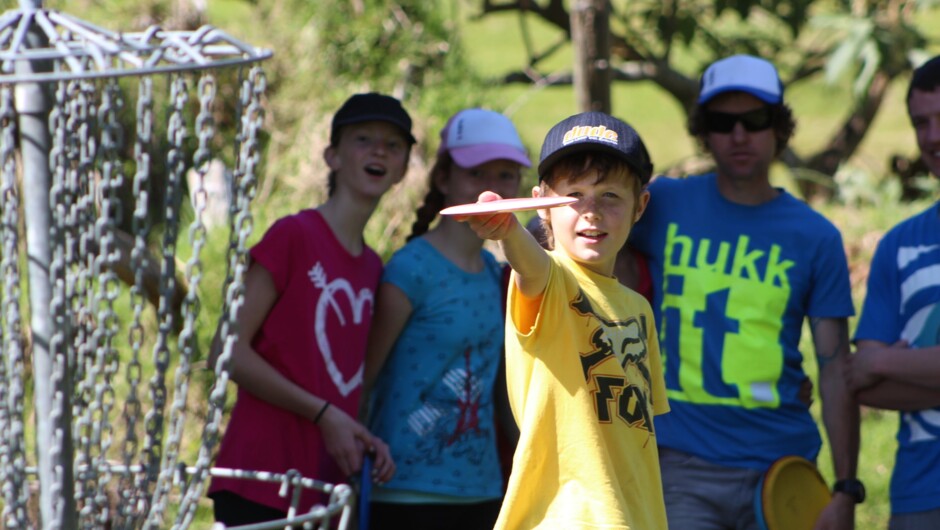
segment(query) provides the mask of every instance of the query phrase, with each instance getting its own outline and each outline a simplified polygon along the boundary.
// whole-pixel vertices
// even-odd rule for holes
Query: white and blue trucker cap
[[[726,92],[737,91],[748,93],[769,104],[774,105],[781,103],[783,98],[783,87],[776,69],[773,64],[763,59],[748,55],[735,55],[717,61],[711,64],[702,75],[698,103],[702,104],[706,103],[716,96]]]

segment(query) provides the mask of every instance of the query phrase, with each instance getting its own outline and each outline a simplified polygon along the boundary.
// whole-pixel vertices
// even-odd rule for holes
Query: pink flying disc
[[[530,197],[528,198],[513,198],[484,202],[470,203],[448,207],[439,212],[443,215],[478,215],[495,213],[524,211],[556,207],[571,204],[579,200],[573,197]]]

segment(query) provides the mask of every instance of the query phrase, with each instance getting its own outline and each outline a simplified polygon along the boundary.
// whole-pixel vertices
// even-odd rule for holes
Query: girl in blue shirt
[[[502,358],[503,338],[502,267],[468,226],[445,216],[431,230],[427,230],[443,207],[474,202],[482,191],[492,190],[507,198],[517,196],[523,167],[531,166],[526,151],[511,121],[497,112],[469,108],[454,115],[442,131],[437,160],[430,174],[430,187],[407,244],[388,261],[379,287],[365,370],[365,389],[371,389],[368,425],[373,432],[387,442],[398,466],[393,480],[372,490],[371,530],[391,528],[430,529],[444,524],[451,529],[490,529],[496,521],[503,493],[503,481],[497,449],[495,397]]]

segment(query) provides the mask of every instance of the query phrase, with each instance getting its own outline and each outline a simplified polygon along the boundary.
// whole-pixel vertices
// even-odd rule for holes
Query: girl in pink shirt
[[[305,477],[332,483],[347,482],[349,477],[360,470],[365,453],[375,453],[373,480],[380,483],[391,479],[396,469],[387,446],[356,420],[362,383],[364,355],[382,263],[376,253],[363,242],[363,229],[384,193],[404,177],[413,140],[410,118],[397,99],[372,93],[353,95],[333,117],[330,143],[323,155],[330,169],[328,201],[316,208],[279,219],[251,251],[251,261],[245,282],[245,300],[237,316],[239,339],[233,347],[230,368],[231,376],[238,386],[237,399],[215,463],[220,467],[280,473],[293,469]],[[291,498],[278,495],[279,484],[247,480],[215,478],[208,493],[213,498],[216,520],[230,526],[285,518]],[[299,509],[302,514],[323,500],[314,492],[304,491]],[[213,366],[223,347],[218,333],[209,356]]]

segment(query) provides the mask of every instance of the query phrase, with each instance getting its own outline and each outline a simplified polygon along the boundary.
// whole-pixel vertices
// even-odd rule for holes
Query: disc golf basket
[[[20,8],[0,15],[0,323],[0,480],[5,528],[188,528],[211,475],[275,482],[292,502],[286,521],[250,526],[256,528],[328,526],[333,521],[345,526],[351,514],[352,492],[350,486],[325,484],[291,471],[283,474],[214,468],[211,463],[225,403],[228,361],[236,338],[235,314],[243,300],[252,200],[259,163],[265,77],[259,65],[271,52],[246,45],[209,25],[194,31],[169,31],[154,26],[141,33],[115,33],[41,6],[41,2],[20,2]],[[209,198],[205,182],[211,161],[227,157],[231,162],[225,279],[217,285],[203,285],[203,252],[209,238],[204,218]],[[205,297],[214,295],[222,309],[220,337],[224,346],[214,369],[215,383],[207,396],[192,397],[193,364],[198,359],[197,318]],[[238,71],[234,117],[237,128],[231,151],[218,148],[219,73]],[[303,489],[317,489],[329,495],[329,502],[300,514],[296,509]],[[184,426],[195,426],[199,446],[192,466],[182,460]],[[177,241],[182,229],[189,238],[185,260],[177,251]],[[208,401],[195,419],[188,401]],[[165,124],[165,142],[158,141],[156,123]],[[190,203],[182,201],[188,175]],[[165,85],[168,95],[162,101],[157,87]],[[136,124],[124,130],[121,118]]]

